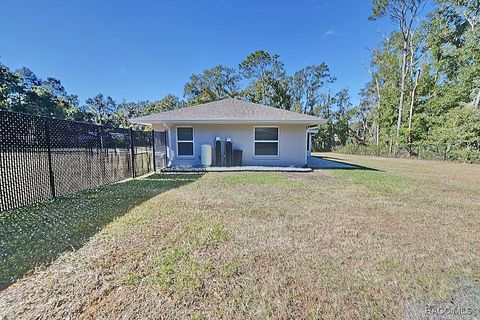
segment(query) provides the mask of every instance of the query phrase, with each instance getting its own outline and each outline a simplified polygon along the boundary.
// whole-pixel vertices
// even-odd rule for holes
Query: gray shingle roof
[[[147,124],[167,122],[167,123],[176,122],[214,122],[218,123],[241,122],[254,122],[259,123],[263,122],[294,123],[317,124],[321,122],[319,118],[308,115],[244,101],[232,98],[179,109],[130,119],[134,123]]]

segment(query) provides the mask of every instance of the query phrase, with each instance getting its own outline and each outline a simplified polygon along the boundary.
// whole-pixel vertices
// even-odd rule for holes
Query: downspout
[[[168,159],[167,167],[169,167],[172,165],[172,161],[171,142],[171,129],[165,122],[161,124],[166,128],[167,128],[167,137],[168,141],[167,150],[167,161]]]

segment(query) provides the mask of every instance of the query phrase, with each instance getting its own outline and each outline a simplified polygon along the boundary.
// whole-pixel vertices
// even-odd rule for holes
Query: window
[[[279,131],[278,127],[254,127],[254,155],[258,157],[278,157],[279,153]]]
[[[177,127],[177,152],[179,157],[193,157],[194,155],[194,147],[193,128],[191,127]]]

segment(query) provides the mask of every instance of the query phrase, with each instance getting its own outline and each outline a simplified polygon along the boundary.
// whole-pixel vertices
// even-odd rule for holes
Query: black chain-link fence
[[[5,111],[0,111],[0,211],[4,211],[99,186],[142,175],[165,165],[165,161],[154,164],[154,138],[158,133],[125,129],[23,114]],[[157,143],[157,148],[166,152],[165,133],[163,133],[164,140]]]

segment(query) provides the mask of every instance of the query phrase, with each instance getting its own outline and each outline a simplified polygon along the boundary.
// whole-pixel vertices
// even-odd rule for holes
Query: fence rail
[[[105,126],[4,111],[0,111],[0,212],[88,189],[142,175],[154,170],[154,142],[156,133]],[[158,142],[157,151],[165,147],[165,140]]]

